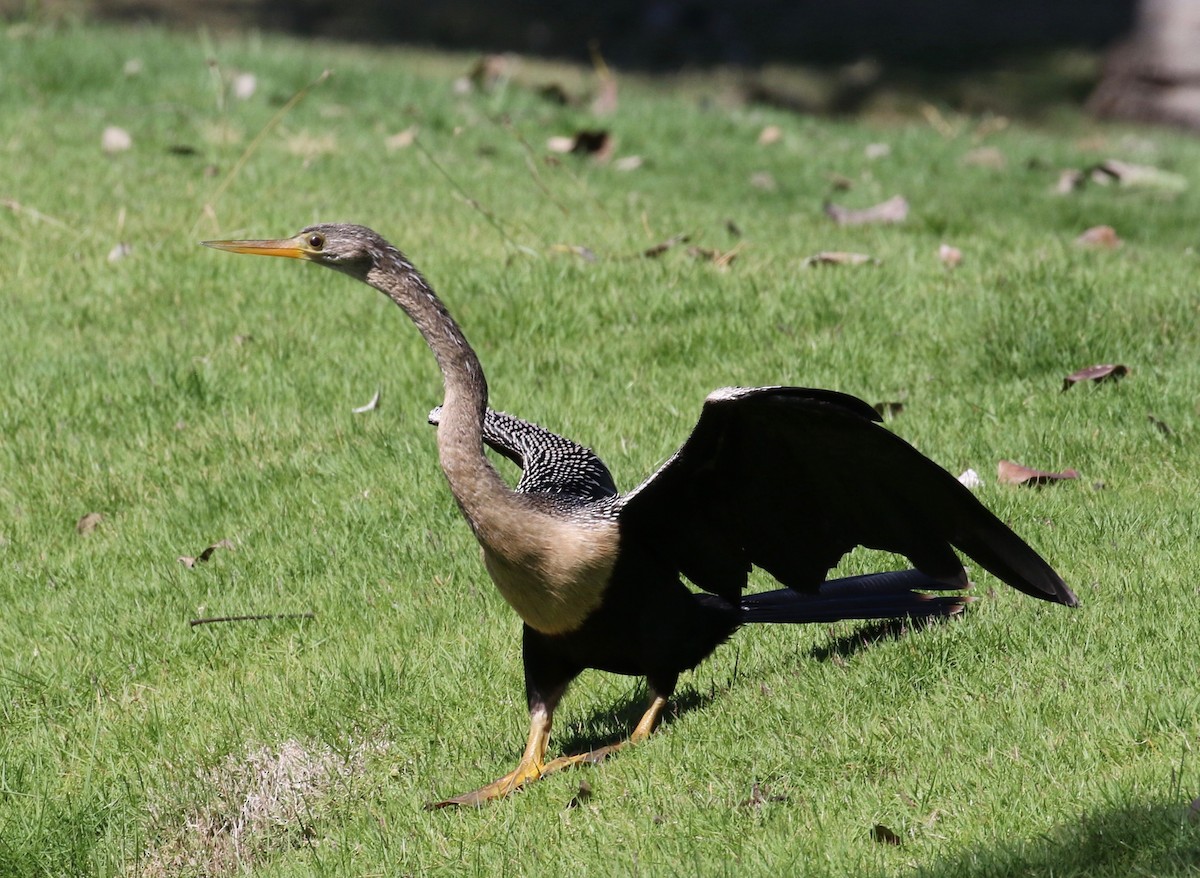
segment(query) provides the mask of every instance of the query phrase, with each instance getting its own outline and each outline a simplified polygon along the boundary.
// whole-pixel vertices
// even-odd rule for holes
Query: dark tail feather
[[[756,623],[793,623],[830,622],[847,619],[881,619],[954,615],[958,613],[974,598],[962,594],[948,595],[930,595],[926,591],[945,591],[959,588],[915,570],[906,570],[863,575],[827,581],[816,594],[798,592],[787,588],[743,596],[740,603],[743,624]]]

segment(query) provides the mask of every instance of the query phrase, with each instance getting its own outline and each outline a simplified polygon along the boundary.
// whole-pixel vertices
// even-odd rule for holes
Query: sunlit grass
[[[0,234],[2,282],[0,456],[0,874],[217,873],[230,839],[204,837],[214,807],[233,807],[245,772],[272,752],[311,753],[329,776],[304,789],[306,814],[248,840],[242,865],[256,874],[449,874],[1170,875],[1199,867],[1200,843],[1183,815],[1200,788],[1194,752],[1200,735],[1197,399],[1200,395],[1195,186],[1176,198],[1091,186],[1067,198],[1051,193],[1059,170],[1120,156],[1200,179],[1200,145],[1175,134],[1107,128],[1071,116],[1060,132],[946,114],[951,133],[915,120],[826,121],[695,98],[624,80],[617,115],[604,119],[541,99],[532,86],[558,80],[581,94],[588,75],[527,63],[494,93],[454,93],[468,58],[255,39],[214,40],[149,32],[19,29],[0,36]],[[383,298],[336,275],[280,261],[237,259],[196,246],[201,237],[287,234],[316,219],[365,222],[402,246],[444,295],[487,367],[495,404],[593,446],[629,488],[687,435],[707,391],[726,384],[805,383],[906,404],[890,426],[955,473],[972,466],[987,480],[980,496],[1052,560],[1083,600],[1078,612],[1033,602],[980,575],[980,600],[961,622],[860,644],[857,625],[744,632],[682,683],[677,713],[649,743],[600,767],[554,777],[484,811],[425,813],[422,803],[490,781],[515,763],[525,732],[517,621],[491,587],[440,475],[425,414],[440,398],[439,375],[413,327]],[[584,746],[623,731],[641,707],[639,682],[587,672],[560,711],[554,746]],[[605,125],[638,170],[546,153],[547,136]],[[820,213],[826,197],[861,208],[901,193],[913,207],[901,226],[837,228]],[[994,485],[998,459],[1082,472],[1079,481],[1031,491]],[[1068,371],[1109,360],[1132,367],[1122,383],[1059,389]],[[740,253],[723,271],[678,246],[651,260],[642,251],[681,232],[697,246]],[[1071,243],[1087,226],[1111,223],[1126,243],[1116,252],[1084,251]],[[188,627],[195,616],[308,612],[316,618]],[[804,268],[816,250],[867,252],[879,265]],[[99,145],[108,124],[131,133],[132,150],[105,156]],[[190,570],[176,560],[224,538],[235,545]],[[417,146],[388,151],[385,139],[411,126],[437,166]],[[963,162],[982,143],[1004,154],[1003,169]],[[257,76],[256,94],[240,101],[228,89],[236,71]],[[280,107],[329,68],[335,72],[278,119]],[[943,241],[966,254],[954,271],[936,258]],[[871,840],[877,823],[900,835],[899,848]],[[782,128],[777,144],[755,143],[767,123]],[[86,536],[75,523],[90,511],[104,517]],[[888,143],[889,156],[866,158],[869,143]],[[567,810],[585,778],[593,795]],[[379,389],[379,409],[353,414]],[[588,247],[594,263],[556,245]]]

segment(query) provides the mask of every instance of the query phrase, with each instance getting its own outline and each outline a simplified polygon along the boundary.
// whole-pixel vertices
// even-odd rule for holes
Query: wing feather
[[[708,396],[693,434],[657,472],[619,502],[622,537],[650,544],[699,587],[735,601],[743,588],[751,565],[762,567],[787,586],[802,591],[817,589],[844,554],[859,545],[904,554],[922,573],[949,584],[965,584],[966,577],[954,546],[1014,588],[1039,598],[1074,605],[1076,597],[1053,569],[950,474],[879,424],[875,410],[857,398],[830,391],[780,387],[722,389]]]

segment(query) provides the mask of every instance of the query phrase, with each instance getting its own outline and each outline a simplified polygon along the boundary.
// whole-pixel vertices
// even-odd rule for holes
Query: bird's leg
[[[543,776],[545,765],[545,755],[552,725],[552,713],[540,705],[531,712],[531,724],[526,746],[518,765],[515,769],[497,780],[473,791],[428,805],[428,809],[467,805],[478,806],[493,800],[505,797],[519,789],[526,783]]]
[[[477,806],[505,797],[519,789],[525,784],[545,775],[545,756],[552,726],[553,714],[569,683],[581,670],[578,666],[563,659],[548,647],[546,637],[525,625],[523,640],[523,657],[526,693],[530,716],[530,728],[525,749],[516,768],[496,781],[470,792],[428,805],[428,809],[467,805]]]
[[[666,696],[654,693],[651,702],[631,734],[627,739],[586,752],[569,756],[564,756],[556,758],[542,767],[541,777],[579,764],[598,764],[615,752],[631,744],[641,743],[647,739],[657,726],[668,701]]]

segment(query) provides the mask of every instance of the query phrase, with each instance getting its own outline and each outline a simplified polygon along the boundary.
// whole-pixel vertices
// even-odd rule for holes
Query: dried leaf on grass
[[[240,73],[233,78],[232,85],[232,92],[235,98],[242,100],[246,100],[253,96],[257,89],[257,79],[255,75],[251,73]]]
[[[875,825],[871,831],[871,836],[872,840],[878,843],[898,846],[902,844],[902,839],[897,833],[885,825],[880,823]]]
[[[597,92],[591,103],[590,108],[593,114],[600,116],[611,115],[618,110],[618,86],[616,77],[605,61],[600,51],[598,41],[592,40],[589,45],[589,49],[596,78],[598,82]]]
[[[83,535],[89,534],[95,530],[103,520],[103,514],[96,512],[91,512],[81,517],[76,524],[76,530],[78,534]]]
[[[590,105],[591,112],[598,116],[606,116],[614,114],[618,108],[618,82],[606,65],[603,73],[599,75],[599,83],[596,94]]]
[[[178,561],[189,569],[194,568],[199,563],[207,562],[218,549],[222,549],[231,551],[234,550],[234,545],[229,539],[224,539],[208,546],[197,556],[179,556]]]
[[[889,224],[902,222],[907,218],[909,211],[909,204],[904,197],[898,195],[886,201],[864,209],[851,209],[830,202],[825,204],[824,212],[839,225]]]
[[[1006,167],[1007,161],[1003,152],[995,147],[983,146],[971,150],[964,154],[961,161],[964,165],[998,170]]]
[[[763,146],[770,145],[779,142],[782,138],[782,129],[777,125],[766,125],[760,132],[757,139],[758,145]]]
[[[1066,469],[1060,472],[1051,472],[1034,469],[1008,460],[1001,460],[998,464],[997,471],[998,481],[1003,484],[1026,485],[1037,486],[1059,481],[1077,479],[1080,473],[1073,469]]]
[[[984,483],[982,479],[974,469],[969,468],[956,478],[959,482],[969,489],[973,490],[982,487]]]
[[[1063,169],[1060,174],[1053,190],[1056,194],[1063,195],[1070,194],[1083,186],[1086,180],[1086,175],[1081,171],[1077,169]]]
[[[740,804],[741,807],[747,807],[760,808],[764,805],[770,803],[788,803],[787,797],[782,795],[772,795],[767,787],[757,782],[753,782],[749,799],[743,800]]]
[[[555,136],[547,140],[547,149],[554,153],[588,155],[598,162],[608,161],[615,148],[615,141],[610,132],[603,129],[583,129],[570,136]]]
[[[1169,425],[1165,422],[1152,414],[1147,414],[1148,419],[1163,436],[1169,437],[1173,435],[1173,431]]]
[[[359,414],[367,413],[377,409],[381,398],[381,390],[377,389],[371,399],[363,405],[352,409],[352,413]]]
[[[690,247],[687,252],[696,259],[710,262],[719,268],[727,268],[737,257],[744,244],[740,243],[727,251],[721,251],[716,249],[697,246]]]
[[[102,149],[105,153],[114,154],[131,149],[133,144],[131,135],[124,129],[117,126],[107,126],[102,133],[101,144]]]
[[[1087,177],[1091,182],[1103,185],[1114,183],[1124,188],[1149,190],[1167,193],[1180,193],[1188,188],[1188,180],[1183,175],[1163,170],[1155,167],[1135,164],[1115,159],[1109,159],[1089,169]]]
[[[519,56],[509,53],[503,54],[495,53],[484,55],[475,61],[468,72],[465,82],[469,91],[471,86],[481,91],[490,91],[512,78],[519,66]],[[463,80],[456,83],[456,91],[463,91]]]
[[[587,262],[596,262],[598,258],[595,252],[586,246],[581,245],[559,244],[555,244],[550,247],[551,252],[562,253],[569,253],[577,256]]]
[[[866,254],[841,251],[821,251],[805,259],[803,265],[807,267],[817,265],[846,265],[879,264],[879,260]]]
[[[962,262],[962,254],[961,250],[948,244],[944,243],[939,246],[938,256],[940,261],[949,268],[955,268]]]
[[[590,799],[592,794],[592,789],[590,785],[586,780],[581,780],[577,792],[567,804],[566,809],[568,810],[580,807]]]
[[[683,233],[676,235],[645,250],[640,255],[650,258],[656,258],[675,246],[683,243],[687,243],[690,239],[690,235]]]
[[[415,125],[412,125],[407,128],[388,137],[384,143],[388,151],[393,151],[409,147],[415,142],[419,128]]]
[[[1097,383],[1107,380],[1117,380],[1128,374],[1129,370],[1124,364],[1097,364],[1080,369],[1064,378],[1062,390],[1066,391],[1079,382],[1090,381]]]
[[[1089,228],[1075,239],[1076,245],[1095,249],[1116,249],[1122,246],[1123,242],[1119,237],[1112,226],[1102,225]]]

